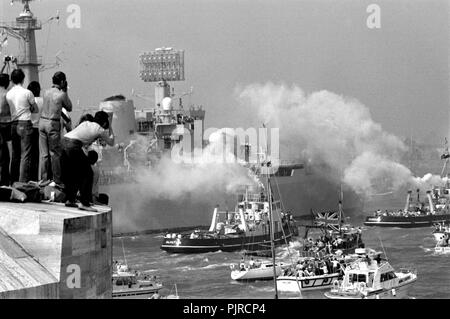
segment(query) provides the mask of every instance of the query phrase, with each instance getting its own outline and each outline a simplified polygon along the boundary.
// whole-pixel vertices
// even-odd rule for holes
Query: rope
[[[379,240],[385,256],[386,260],[387,261],[388,261],[388,257],[385,250],[384,246],[380,237],[379,236],[378,234],[377,236]]]

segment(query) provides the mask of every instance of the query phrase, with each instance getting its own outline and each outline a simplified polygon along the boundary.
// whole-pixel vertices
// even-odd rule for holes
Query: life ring
[[[330,278],[324,278],[323,283],[323,284],[327,284],[329,279]]]
[[[332,283],[334,289],[337,290],[338,290],[339,286],[339,284],[338,280],[334,280]]]
[[[305,279],[304,282],[306,285],[309,284],[309,279]]]

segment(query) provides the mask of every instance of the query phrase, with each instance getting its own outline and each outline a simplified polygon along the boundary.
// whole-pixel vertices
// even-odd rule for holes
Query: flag
[[[339,231],[340,220],[339,219],[339,212],[337,211],[327,211],[325,212],[318,212],[315,217],[314,223],[318,226],[322,226],[326,227],[331,230]]]

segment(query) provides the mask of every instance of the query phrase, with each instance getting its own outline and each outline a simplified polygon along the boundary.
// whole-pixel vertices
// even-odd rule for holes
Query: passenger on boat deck
[[[250,269],[251,268],[255,268],[255,263],[253,259],[253,256],[249,262]]]
[[[240,271],[245,271],[245,265],[246,267],[244,257],[242,257],[239,265]]]

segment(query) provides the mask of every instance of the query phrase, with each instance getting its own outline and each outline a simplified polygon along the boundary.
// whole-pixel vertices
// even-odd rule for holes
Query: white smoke
[[[169,152],[150,167],[134,167],[137,173],[136,178],[141,187],[147,188],[149,198],[154,198],[175,200],[187,196],[194,194],[202,194],[202,197],[208,198],[208,194],[213,193],[225,193],[230,194],[234,193],[243,185],[254,185],[254,179],[248,174],[248,170],[243,167],[235,156],[230,145],[229,140],[232,133],[227,129],[217,130],[217,131],[210,135],[209,143],[202,151],[191,153],[194,157],[188,161],[174,161]]]
[[[208,224],[215,206],[219,204],[222,209],[234,209],[237,192],[242,191],[244,185],[255,185],[256,181],[245,167],[239,164],[233,153],[230,153],[229,147],[222,147],[222,130],[216,132],[210,139],[210,144],[190,163],[173,161],[169,152],[160,159],[155,160],[151,166],[139,165],[137,163],[145,163],[146,150],[151,142],[145,138],[137,138],[133,145],[133,149],[129,148],[129,159],[131,167],[135,171],[133,184],[105,186],[104,191],[110,194],[112,207],[116,211],[126,212],[115,216],[115,226],[117,231],[124,231],[148,229],[157,229],[193,225],[203,225]]]
[[[236,90],[237,95],[248,111],[255,110],[260,120],[272,127],[280,128],[280,144],[291,151],[295,149],[297,158],[309,158],[314,163],[324,163],[333,169],[335,176],[340,176],[340,180],[351,187],[357,192],[366,195],[378,192],[384,188],[395,190],[402,186],[413,186],[429,188],[433,184],[442,184],[443,180],[439,176],[433,175],[421,178],[415,178],[409,169],[400,163],[400,157],[408,149],[399,138],[383,130],[381,126],[372,119],[368,108],[355,99],[341,96],[325,90],[307,94],[300,88],[296,86],[289,87],[270,83],[265,84],[253,84]]]

